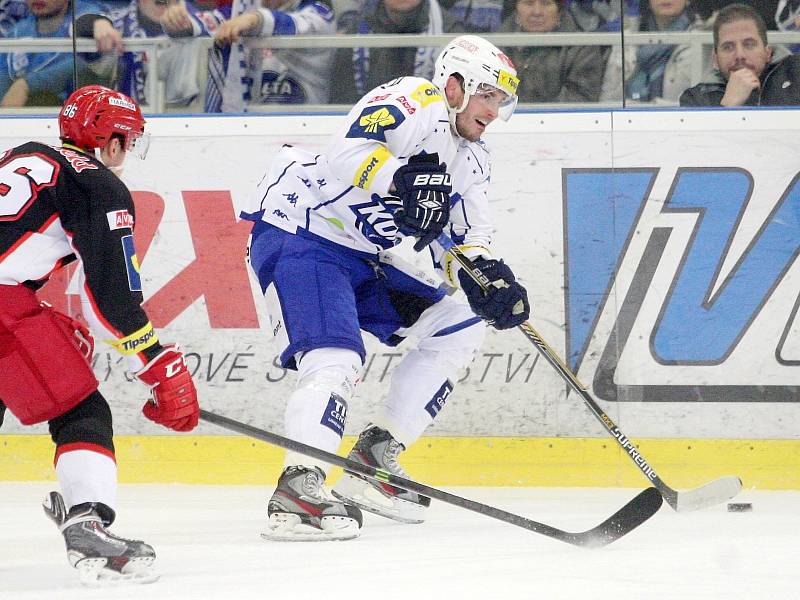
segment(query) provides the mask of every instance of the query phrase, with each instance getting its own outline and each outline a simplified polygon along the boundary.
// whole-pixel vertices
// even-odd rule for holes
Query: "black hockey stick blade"
[[[647,479],[661,494],[670,506],[677,512],[686,512],[708,507],[721,503],[737,495],[743,486],[741,480],[735,476],[723,477],[693,489],[684,491],[678,491],[672,488],[663,481],[634,444],[602,409],[592,397],[577,377],[527,320],[517,327],[569,386],[574,391],[579,395],[590,410]],[[442,233],[436,240],[461,266],[468,274],[483,290],[487,290],[491,282],[475,263],[462,252],[449,237]]]
[[[398,477],[384,470],[375,468],[238,421],[224,416],[201,409],[200,415],[203,420],[234,432],[278,446],[325,462],[376,480],[496,519],[575,546],[588,547],[603,547],[625,535],[643,523],[659,510],[663,498],[655,488],[648,488],[641,492],[611,517],[599,525],[585,532],[569,532],[487,505],[471,500],[410,480]]]

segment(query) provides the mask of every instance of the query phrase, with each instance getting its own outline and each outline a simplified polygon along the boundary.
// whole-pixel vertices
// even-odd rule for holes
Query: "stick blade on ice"
[[[662,494],[655,488],[651,487],[644,490],[629,503],[601,524],[589,531],[579,534],[583,541],[580,545],[587,547],[601,547],[609,544],[625,535],[646,521],[659,510],[663,502]]]
[[[673,504],[668,497],[667,501],[678,512],[689,512],[713,506],[724,502],[736,496],[742,490],[742,480],[735,476],[728,476],[713,481],[695,489],[687,491],[681,491],[677,493],[677,497]]]

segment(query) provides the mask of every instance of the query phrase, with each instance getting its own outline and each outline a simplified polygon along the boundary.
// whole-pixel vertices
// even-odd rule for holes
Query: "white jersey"
[[[470,142],[452,133],[445,101],[439,90],[428,80],[416,77],[404,77],[379,86],[364,96],[350,111],[323,154],[315,155],[295,147],[284,146],[242,212],[242,217],[251,220],[262,220],[291,233],[309,233],[354,250],[374,254],[397,245],[403,238],[379,199],[388,196],[393,173],[412,156],[422,153],[437,153],[452,178],[450,224],[446,232],[470,256],[488,256],[492,230],[488,212],[487,190],[490,177],[490,152],[483,142]],[[456,287],[458,283],[438,244],[431,245],[435,265],[442,270],[445,281]]]

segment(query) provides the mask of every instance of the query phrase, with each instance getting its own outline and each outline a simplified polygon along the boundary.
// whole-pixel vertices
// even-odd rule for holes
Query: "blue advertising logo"
[[[662,213],[688,213],[696,215],[696,223],[651,330],[649,345],[652,358],[662,365],[719,365],[731,355],[800,252],[800,175],[795,177],[725,279],[716,284],[734,236],[751,199],[754,182],[749,172],[736,168],[679,168],[663,206]],[[567,361],[573,372],[578,370],[653,186],[658,169],[565,169],[562,174],[564,191],[567,339]],[[652,231],[627,293],[618,310],[614,333],[605,345],[593,382],[596,395],[606,400],[695,401],[800,401],[797,387],[782,385],[752,386],[703,385],[691,386],[682,385],[622,386],[614,383],[616,366],[672,232],[672,227],[656,227]],[[784,340],[795,314],[786,316]],[[774,354],[782,364],[779,349]]]

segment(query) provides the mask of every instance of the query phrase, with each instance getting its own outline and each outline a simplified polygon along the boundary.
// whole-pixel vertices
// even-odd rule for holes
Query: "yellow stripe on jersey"
[[[386,147],[380,146],[365,159],[359,167],[353,179],[353,185],[363,189],[368,190],[376,173],[388,160],[392,156]]]
[[[142,351],[158,343],[158,337],[152,325],[149,321],[146,325],[137,331],[123,338],[115,340],[105,340],[123,355],[132,355]]]
[[[442,270],[446,279],[453,287],[460,288],[460,283],[457,278],[457,273],[461,266],[453,258],[452,253],[446,252],[443,258]],[[491,253],[489,249],[483,245],[471,244],[457,246],[459,250],[471,259],[473,259],[478,256],[491,257]]]
[[[410,94],[410,97],[417,102],[423,107],[435,102],[443,101],[443,97],[437,87],[430,83],[427,82],[417,87],[415,91]]]

